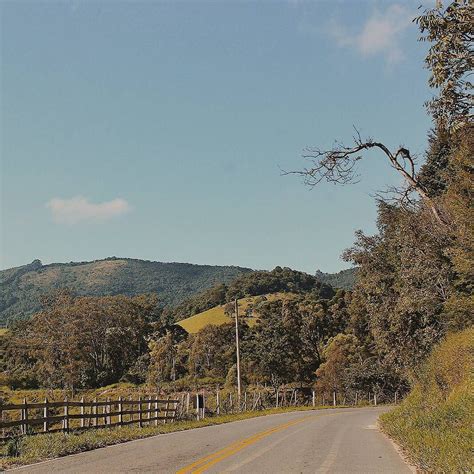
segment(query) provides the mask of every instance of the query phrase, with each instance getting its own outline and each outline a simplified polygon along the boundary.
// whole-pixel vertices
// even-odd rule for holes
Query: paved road
[[[383,408],[366,408],[362,409],[336,409],[287,413],[262,417],[220,425],[163,435],[104,448],[22,468],[17,471],[32,473],[117,473],[121,472],[154,473],[177,472],[181,474],[194,472],[289,473],[410,473],[410,469],[399,456],[391,444],[376,428],[376,421]]]

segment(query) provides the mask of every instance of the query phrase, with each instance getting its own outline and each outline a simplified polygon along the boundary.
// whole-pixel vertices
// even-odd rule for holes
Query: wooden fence
[[[178,400],[172,399],[160,399],[156,397],[149,396],[145,398],[131,399],[125,399],[98,401],[86,401],[82,399],[78,401],[67,400],[61,401],[45,401],[41,403],[32,403],[25,400],[20,404],[0,405],[0,428],[3,440],[19,435],[59,432],[66,432],[96,428],[106,428],[136,424],[140,427],[154,424],[172,422],[176,419]]]
[[[197,392],[186,392],[179,394],[180,400],[178,417],[185,419],[200,419],[206,416],[212,416],[250,411],[255,411],[273,408],[285,408],[301,406],[311,407],[328,406],[348,406],[375,405],[382,403],[397,403],[397,393],[394,400],[380,393],[360,391],[348,394],[334,392],[320,393],[309,387],[305,388],[284,388],[276,389],[264,387],[242,392],[240,398],[235,390],[222,389],[218,387],[214,390],[204,389]]]

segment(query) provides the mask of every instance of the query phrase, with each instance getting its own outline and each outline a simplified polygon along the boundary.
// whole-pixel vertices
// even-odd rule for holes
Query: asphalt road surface
[[[166,434],[91,451],[21,468],[18,472],[39,473],[117,473],[121,472],[152,473],[192,473],[205,472],[274,473],[405,473],[412,472],[396,451],[391,443],[377,430],[376,421],[385,408],[361,408],[357,409],[334,409],[278,414],[181,432]]]

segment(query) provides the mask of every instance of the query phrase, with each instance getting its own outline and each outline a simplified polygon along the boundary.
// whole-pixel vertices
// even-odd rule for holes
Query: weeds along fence
[[[0,405],[1,418],[0,423],[1,439],[6,440],[19,435],[30,435],[42,433],[67,432],[97,428],[108,428],[135,424],[140,427],[172,422],[176,419],[178,400],[169,398],[160,400],[157,396],[148,396],[143,398],[133,399],[123,399],[99,401],[72,400],[52,401],[45,400],[41,403],[29,403],[26,399],[20,404]]]

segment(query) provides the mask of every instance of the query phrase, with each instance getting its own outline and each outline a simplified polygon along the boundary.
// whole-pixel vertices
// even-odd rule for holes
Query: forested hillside
[[[257,271],[239,276],[227,285],[222,283],[191,297],[175,307],[165,309],[164,316],[170,322],[178,321],[231,301],[237,298],[242,298],[282,292],[287,293],[309,293],[316,297],[329,298],[334,295],[333,287],[321,282],[318,277],[287,268],[277,267],[271,271]]]
[[[321,291],[328,291],[329,285],[345,288],[351,278],[352,270],[343,271],[336,274],[320,273],[316,277],[300,272],[278,267],[273,271],[254,271],[250,269],[236,266],[221,266],[199,265],[184,263],[165,263],[123,258],[112,258],[87,262],[56,263],[44,265],[38,260],[23,266],[0,271],[0,324],[4,324],[9,320],[24,316],[29,316],[41,308],[40,298],[55,290],[68,288],[73,294],[80,296],[135,295],[150,293],[157,294],[160,307],[166,307],[168,313],[174,319],[182,319],[226,302],[236,297],[252,296],[281,291],[304,291],[321,288]]]
[[[318,270],[315,275],[320,281],[333,287],[334,288],[339,288],[347,290],[351,290],[355,284],[357,273],[357,268],[348,268],[350,269],[343,270],[333,274],[329,273],[325,273]]]
[[[56,289],[68,288],[76,295],[100,296],[120,294],[130,296],[147,293],[157,293],[160,305],[176,305],[191,296],[217,284],[230,282],[240,275],[251,272],[251,269],[232,266],[214,266],[183,263],[165,263],[112,257],[107,259],[89,262],[41,264],[40,260],[35,260],[31,264],[6,270],[0,271],[0,323],[5,323],[8,319],[29,315],[40,309],[40,297]]]

